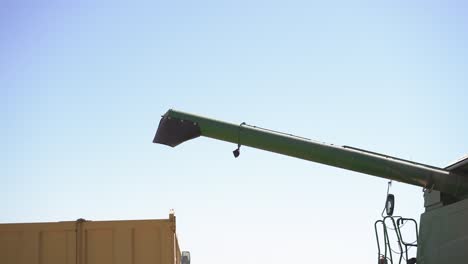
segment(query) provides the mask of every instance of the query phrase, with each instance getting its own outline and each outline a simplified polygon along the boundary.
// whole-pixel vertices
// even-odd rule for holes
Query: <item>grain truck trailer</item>
[[[185,257],[183,262],[176,234],[176,219],[174,214],[170,214],[168,219],[146,220],[100,221],[89,221],[82,219],[76,221],[41,223],[30,223],[0,224],[0,264],[6,264],[182,264],[190,264],[190,256],[188,252],[182,252]]]

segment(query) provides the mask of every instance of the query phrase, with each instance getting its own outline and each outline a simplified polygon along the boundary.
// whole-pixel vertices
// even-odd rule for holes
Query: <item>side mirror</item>
[[[188,251],[183,251],[181,255],[181,264],[190,264],[190,252]]]

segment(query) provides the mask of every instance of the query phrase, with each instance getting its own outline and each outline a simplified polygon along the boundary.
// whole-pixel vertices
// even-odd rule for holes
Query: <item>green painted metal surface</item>
[[[174,146],[200,135],[203,136],[247,146],[332,166],[393,180],[440,191],[460,197],[465,196],[468,192],[468,178],[443,169],[392,157],[351,147],[325,144],[302,138],[252,126],[235,124],[230,123],[170,109],[162,118],[156,134],[154,142]],[[187,122],[192,127],[187,130]]]
[[[468,198],[459,202],[437,208],[433,210],[427,211],[421,215],[420,226],[420,234],[418,242],[417,264],[461,264],[468,263]]]

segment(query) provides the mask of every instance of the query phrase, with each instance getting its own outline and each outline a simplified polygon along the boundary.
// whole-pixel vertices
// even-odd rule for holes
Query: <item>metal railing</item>
[[[417,247],[418,233],[418,228],[416,220],[410,218],[406,218],[399,216],[385,216],[382,220],[378,220],[374,223],[374,227],[376,236],[378,253],[378,264],[394,264],[394,254],[399,255],[398,259],[398,263],[401,264],[404,259],[408,264],[410,260],[408,253],[411,247]],[[415,230],[416,241],[408,242],[408,240],[403,237],[401,229],[408,221],[414,224]],[[394,250],[390,239],[390,235],[393,231],[397,239],[398,250]],[[382,246],[379,234],[383,234],[383,244]]]

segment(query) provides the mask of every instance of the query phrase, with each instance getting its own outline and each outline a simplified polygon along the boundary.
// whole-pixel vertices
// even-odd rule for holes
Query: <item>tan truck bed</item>
[[[84,221],[80,220],[73,222],[3,224],[0,224],[0,264],[151,264],[180,264],[180,252],[176,234],[175,216],[171,214],[168,219],[156,220],[101,221]]]

